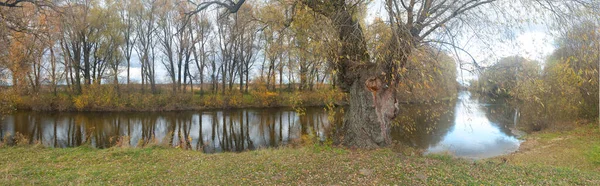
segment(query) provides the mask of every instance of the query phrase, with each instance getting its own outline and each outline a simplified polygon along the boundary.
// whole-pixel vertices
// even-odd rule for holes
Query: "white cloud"
[[[167,73],[162,64],[160,64],[155,67],[156,73],[156,79],[157,83],[170,83],[170,81],[168,78]],[[130,70],[130,81],[133,83],[141,83],[141,67],[131,67]],[[120,82],[122,82],[126,83],[126,79],[127,75],[126,67],[121,67],[121,71],[119,73]]]

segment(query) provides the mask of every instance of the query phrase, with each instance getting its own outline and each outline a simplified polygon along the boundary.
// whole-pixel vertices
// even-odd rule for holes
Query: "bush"
[[[516,99],[514,105],[518,107],[521,113],[520,124],[528,131],[536,131],[551,127],[555,127],[563,121],[571,121],[580,117],[583,100],[577,87],[580,80],[574,71],[565,64],[557,63],[551,63],[546,67],[544,75],[541,77],[526,78],[519,80],[510,95]]]
[[[279,95],[278,93],[269,91],[265,88],[264,89],[260,89],[251,91],[250,93],[252,100],[251,100],[254,105],[262,107],[266,107],[273,106],[277,104],[277,98]]]
[[[12,92],[14,91],[6,90],[1,90],[0,93],[0,118],[5,115],[9,114],[16,109],[16,104],[15,102],[21,98],[17,95]]]
[[[81,111],[86,110],[86,111],[93,110],[110,110],[117,109],[121,108],[119,97],[114,87],[112,86],[105,86],[93,84],[95,85],[85,86],[82,91],[82,94],[74,97],[73,102],[76,109]]]

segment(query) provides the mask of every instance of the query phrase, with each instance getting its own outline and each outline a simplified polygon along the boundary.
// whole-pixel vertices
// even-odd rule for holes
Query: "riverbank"
[[[512,154],[496,158],[507,162],[510,164],[522,166],[550,166],[563,167],[569,169],[576,169],[598,171],[600,176],[600,130],[597,123],[582,122],[585,124],[573,124],[575,128],[568,130],[555,131],[547,130],[528,134],[523,137],[524,141],[521,145],[518,151]]]
[[[394,147],[376,150],[350,150],[320,145],[310,145],[298,148],[289,147],[278,149],[268,149],[239,153],[206,154],[173,148],[154,147],[142,148],[111,148],[102,150],[86,147],[58,149],[37,147],[0,147],[0,182],[9,185],[34,184],[49,184],[53,185],[66,183],[103,185],[108,184],[197,184],[201,185],[298,184],[317,185],[321,184],[392,185],[438,185],[442,184],[463,185],[501,185],[514,184],[553,185],[557,184],[576,185],[600,185],[600,164],[599,143],[600,131],[592,125],[581,127],[570,132],[546,132],[527,135],[527,139],[536,139],[540,145],[531,144],[531,148],[527,148],[527,141],[520,152],[507,156],[475,161],[458,159],[445,155],[419,156],[417,150],[404,147]],[[564,152],[564,158],[553,158]],[[555,144],[546,148],[546,143]]]
[[[143,89],[138,85],[122,85],[118,87],[111,85],[91,85],[83,88],[81,94],[77,94],[64,87],[59,87],[56,92],[47,87],[43,88],[36,93],[0,87],[0,115],[16,110],[49,111],[179,111],[216,109],[249,108],[265,108],[288,107],[294,108],[316,106],[330,106],[335,105],[342,106],[347,105],[347,94],[342,92],[338,89],[327,85],[316,86],[312,89],[299,90],[297,87],[292,89],[281,87],[275,90],[267,90],[264,86],[252,85],[248,91],[243,93],[236,89],[216,92],[209,91],[209,87],[205,86],[203,90],[198,87],[184,91],[173,92],[170,85],[160,85],[156,93],[152,93],[147,89]],[[422,90],[410,92],[400,90],[398,96],[399,102],[403,104],[432,104],[451,101],[456,99],[456,91],[452,90],[435,93]]]
[[[242,93],[238,91],[233,91],[222,93],[202,93],[198,92],[176,93],[166,91],[154,94],[133,89],[129,90],[116,90],[111,86],[97,86],[86,89],[79,95],[75,95],[65,92],[59,92],[56,94],[48,92],[34,94],[22,95],[8,90],[0,91],[0,110],[64,111],[174,111],[197,110],[243,108],[306,107],[311,106],[346,105],[346,95],[335,89],[327,88],[317,89],[313,91],[282,91],[252,90],[247,93]]]

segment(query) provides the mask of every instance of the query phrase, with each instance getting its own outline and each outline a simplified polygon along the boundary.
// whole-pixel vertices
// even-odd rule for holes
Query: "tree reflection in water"
[[[211,153],[227,151],[236,152],[261,148],[275,147],[302,142],[302,136],[313,135],[317,140],[325,141],[333,129],[328,119],[328,113],[321,107],[307,108],[303,115],[297,114],[294,110],[278,108],[264,109],[242,109],[175,112],[143,112],[61,113],[18,112],[4,118],[0,125],[0,131],[3,138],[8,132],[13,136],[17,133],[27,137],[31,143],[38,142],[50,147],[72,147],[87,144],[99,148],[107,148],[118,144],[132,146],[165,145],[186,149],[196,150]],[[440,143],[455,126],[456,115],[455,110],[459,106],[464,107],[463,102],[454,100],[435,104],[409,104],[401,106],[401,112],[392,131],[392,139],[423,149],[427,149]],[[505,115],[512,109],[506,107],[493,105],[482,105],[484,115],[495,125],[510,117]],[[342,113],[337,113],[331,117],[336,125],[341,124]],[[499,125],[496,127],[504,133],[509,129]]]
[[[18,133],[27,137],[31,143],[38,142],[50,147],[73,147],[87,144],[99,148],[108,148],[120,143],[126,143],[130,146],[167,145],[180,148],[197,150],[209,153],[228,151],[237,152],[262,148],[282,146],[301,139],[302,135],[313,133],[323,140],[327,139],[326,132],[329,127],[323,108],[308,108],[305,115],[300,116],[292,110],[286,109],[244,109],[154,113],[150,112],[88,113],[63,113],[18,112],[8,116],[1,121],[0,128],[3,137],[9,133],[13,136]]]

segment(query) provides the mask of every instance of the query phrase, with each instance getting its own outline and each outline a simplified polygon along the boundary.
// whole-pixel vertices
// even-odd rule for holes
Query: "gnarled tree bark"
[[[313,0],[301,1],[314,11],[329,18],[337,30],[340,44],[339,59],[334,65],[337,72],[339,86],[345,92],[349,93],[349,110],[346,111],[342,127],[337,130],[335,137],[335,143],[350,147],[363,148],[376,148],[391,144],[390,124],[398,113],[395,86],[396,82],[394,74],[398,72],[394,59],[386,57],[382,62],[372,62],[366,46],[366,41],[360,24],[350,13],[344,0],[323,1]],[[394,44],[389,47],[397,48],[398,44]],[[390,52],[389,56],[394,54]],[[402,56],[407,55],[405,52]]]

